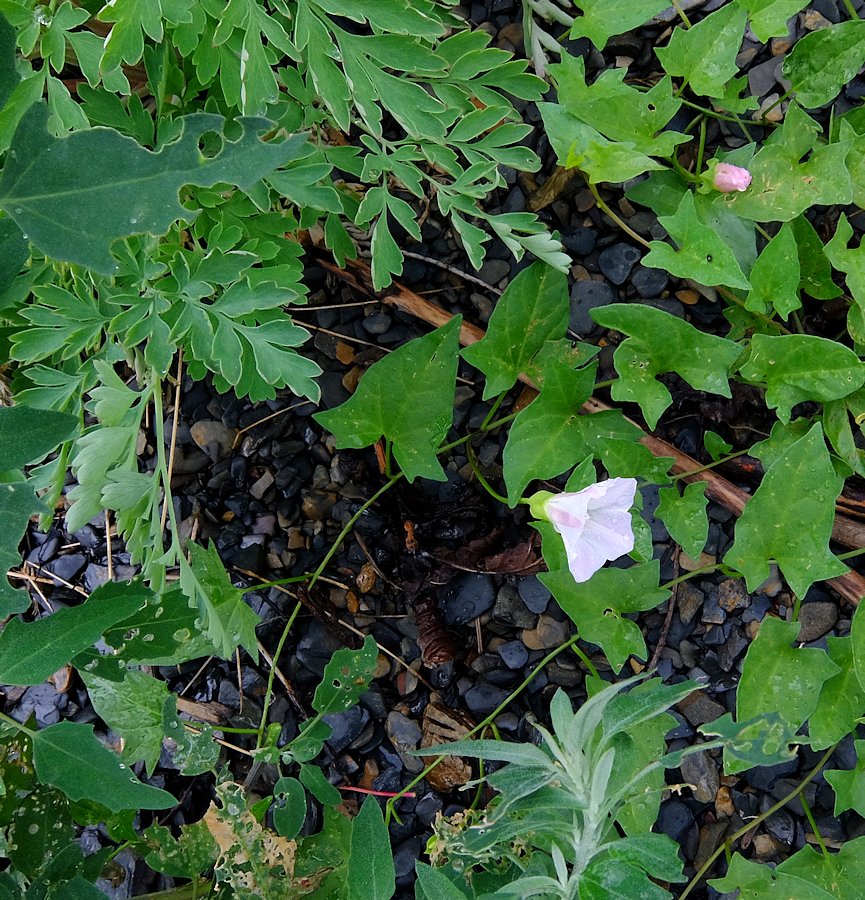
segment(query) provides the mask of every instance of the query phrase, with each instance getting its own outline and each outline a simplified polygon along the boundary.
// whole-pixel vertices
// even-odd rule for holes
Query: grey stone
[[[492,581],[489,575],[466,573],[451,580],[441,594],[440,605],[445,622],[450,626],[466,624],[491,609],[496,601],[496,596]]]
[[[700,803],[709,803],[714,801],[720,786],[720,779],[718,766],[707,751],[701,751],[685,756],[680,767],[683,780],[692,785],[693,795]]]
[[[674,798],[663,802],[660,807],[657,825],[659,831],[677,842],[681,842],[688,830],[694,822],[694,817],[689,807],[681,800]]]
[[[376,312],[364,318],[362,324],[365,331],[372,335],[380,335],[386,333],[389,329],[392,323],[391,317],[382,312]]]
[[[558,620],[547,614],[541,614],[535,628],[524,630],[521,636],[523,642],[528,649],[533,650],[551,649],[564,643],[569,638],[570,630],[568,622]]]
[[[84,568],[87,563],[85,555],[80,553],[62,555],[53,560],[46,568],[58,578],[70,583],[74,581],[78,575]]]
[[[509,669],[521,669],[528,661],[528,651],[522,641],[514,640],[501,645],[498,649],[499,655]]]
[[[748,81],[751,94],[756,97],[762,97],[770,92],[775,87],[784,57],[772,57],[764,62],[750,68],[748,72]]]
[[[804,643],[808,643],[822,637],[834,627],[838,618],[838,612],[836,604],[829,602],[808,602],[801,605],[799,615],[799,620],[801,627],[797,641]]]
[[[641,257],[640,251],[632,245],[622,242],[617,242],[604,249],[599,255],[598,264],[605,277],[615,285],[623,285],[630,275],[633,268]]]
[[[729,635],[721,646],[718,651],[718,663],[723,670],[730,672],[738,659],[749,644],[749,641],[739,628],[734,626],[731,630]]]
[[[691,725],[697,726],[711,722],[725,714],[726,710],[720,703],[710,698],[704,691],[696,691],[678,703],[677,708],[685,717]]]
[[[586,280],[588,281],[576,281],[571,291],[570,318],[570,329],[577,334],[585,334],[595,330],[600,330],[589,315],[590,310],[603,307],[617,301],[618,297],[613,288],[606,282]]]
[[[679,615],[683,623],[690,623],[694,618],[702,606],[704,597],[702,591],[695,585],[691,582],[684,582],[679,586],[678,593],[678,609]]]
[[[479,271],[478,277],[487,284],[495,286],[508,277],[510,273],[510,263],[506,260],[488,258]]]
[[[540,582],[536,576],[532,575],[520,578],[517,583],[517,587],[519,594],[527,608],[533,613],[539,614],[545,611],[551,597],[551,593],[547,587]]]
[[[361,733],[367,725],[370,719],[369,713],[361,706],[355,706],[343,712],[328,714],[323,717],[323,721],[331,727],[331,735],[326,742],[333,752],[338,754],[347,748]]]
[[[661,269],[649,268],[637,265],[631,277],[631,283],[641,298],[645,299],[659,296],[668,287],[668,275]]]
[[[517,628],[533,628],[538,618],[527,606],[518,592],[512,585],[506,584],[499,591],[492,613],[492,620],[499,624]]]
[[[464,698],[466,704],[472,714],[479,718],[484,718],[494,711],[509,695],[509,691],[486,683],[480,682],[466,691]]]
[[[211,460],[216,461],[220,459],[231,451],[237,434],[236,430],[225,425],[221,420],[201,420],[193,424],[190,429],[190,435],[197,446],[206,453]]]
[[[565,248],[576,257],[583,257],[591,253],[595,246],[597,236],[597,232],[591,228],[575,227],[563,233],[562,238],[562,243]]]
[[[406,769],[414,775],[424,769],[425,761],[420,757],[412,755],[411,751],[416,749],[422,737],[422,733],[419,724],[395,709],[388,714],[385,725],[386,732],[394,748],[399,755]]]

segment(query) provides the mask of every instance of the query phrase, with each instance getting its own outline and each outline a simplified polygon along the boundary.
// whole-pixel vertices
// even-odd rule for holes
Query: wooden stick
[[[375,292],[369,268],[362,260],[348,260],[345,269],[341,269],[329,260],[319,257],[318,262],[326,269],[363,292],[384,302],[435,327],[440,327],[452,319],[451,314],[396,281],[384,292]],[[694,472],[684,477],[685,481],[704,481],[707,485],[707,495],[737,516],[741,515],[750,496],[712,469],[702,469],[698,462],[671,444],[648,433],[639,440],[655,455],[673,457],[672,471],[676,474]],[[841,545],[853,549],[865,548],[865,523],[837,513],[831,538]],[[855,606],[865,594],[865,578],[852,570],[828,581],[840,596]],[[460,331],[461,346],[469,346],[485,336],[484,329],[463,321]],[[581,413],[588,414],[614,409],[602,401],[592,396],[581,408]],[[526,376],[520,374],[520,381],[537,391],[537,386]],[[637,428],[641,427],[629,419]]]

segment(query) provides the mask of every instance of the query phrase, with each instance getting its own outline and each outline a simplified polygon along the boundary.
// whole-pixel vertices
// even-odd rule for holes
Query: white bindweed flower
[[[571,573],[577,582],[586,582],[608,561],[614,560],[632,550],[635,542],[630,510],[633,504],[637,485],[636,478],[610,478],[579,491],[555,494],[540,492],[530,498],[531,511],[535,517],[550,521],[563,540]]]

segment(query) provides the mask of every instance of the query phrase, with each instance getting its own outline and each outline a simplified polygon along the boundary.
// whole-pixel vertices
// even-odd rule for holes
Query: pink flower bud
[[[715,189],[721,192],[727,193],[735,191],[742,192],[748,188],[752,180],[752,175],[747,169],[722,162],[716,164],[713,170],[712,184]]]

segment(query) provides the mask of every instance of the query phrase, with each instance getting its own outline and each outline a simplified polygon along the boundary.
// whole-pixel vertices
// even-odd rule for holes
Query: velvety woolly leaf
[[[808,0],[737,0],[738,5],[747,11],[751,29],[760,41],[766,43],[772,37],[787,36],[787,23],[789,19],[802,9],[808,5]]]
[[[707,541],[709,524],[706,509],[708,499],[705,495],[706,482],[694,482],[686,486],[682,495],[676,486],[664,488],[660,491],[660,501],[656,514],[665,524],[670,535],[692,559],[698,559]]]
[[[178,191],[187,183],[210,187],[221,181],[245,188],[286,162],[304,154],[305,136],[294,136],[279,142],[263,142],[255,136],[272,125],[265,119],[238,119],[243,135],[231,141],[226,134],[226,120],[219,116],[202,113],[183,117],[178,138],[155,153],[142,148],[135,141],[112,130],[97,127],[57,139],[46,129],[48,110],[40,103],[28,110],[17,129],[0,180],[0,205],[39,249],[55,259],[77,262],[108,276],[117,268],[109,247],[115,239],[141,233],[163,234],[177,218],[186,220],[195,215],[178,203]],[[215,156],[204,156],[198,142],[208,133],[217,134],[222,148]]]
[[[725,285],[746,290],[751,286],[741,269],[731,249],[714,229],[699,220],[693,195],[689,191],[683,195],[676,214],[658,219],[679,247],[676,251],[666,241],[650,241],[650,251],[641,261],[644,266],[663,269],[680,278],[689,278],[706,285]]]
[[[562,544],[560,559],[552,555],[557,554],[556,543],[561,544],[561,538],[545,523],[537,523],[544,538],[544,557],[552,571],[538,575],[539,580],[550,590],[562,609],[575,623],[582,638],[601,647],[615,672],[620,672],[630,654],[642,659],[647,659],[646,645],[639,627],[623,614],[655,608],[670,596],[670,591],[658,587],[659,563],[655,561],[623,569],[610,568],[600,569],[588,582],[576,583],[567,568],[558,566],[564,559],[564,549]]]
[[[700,726],[700,732],[710,738],[718,736],[724,741],[724,771],[729,775],[758,766],[772,766],[790,761],[796,757],[796,750],[789,745],[796,743],[795,728],[776,712],[761,715],[743,722],[735,722],[729,712],[708,724]]]
[[[735,342],[701,332],[682,319],[652,307],[635,304],[612,304],[590,312],[593,318],[600,325],[626,334],[630,338],[618,347],[614,355],[615,366],[620,377],[612,386],[612,397],[617,400],[631,400],[639,403],[650,427],[654,428],[660,416],[672,401],[668,389],[654,378],[657,374],[675,372],[696,389],[730,397],[729,373],[742,351]]]
[[[819,424],[815,424],[805,436],[795,442],[770,467],[736,525],[734,544],[723,559],[726,564],[737,569],[745,576],[749,590],[753,591],[769,576],[769,559],[776,561],[794,593],[801,598],[814,582],[843,574],[848,568],[830,552],[828,545],[834,521],[834,504],[842,485],[834,470]]]
[[[572,115],[591,126],[610,140],[628,143],[637,151],[647,155],[670,156],[678,144],[691,140],[689,136],[664,129],[681,106],[681,101],[673,98],[671,79],[665,78],[647,91],[641,91],[624,83],[625,69],[608,69],[603,71],[591,85],[586,85],[584,60],[580,57],[564,54],[561,63],[548,67],[558,87],[557,101]]]
[[[0,483],[0,517],[3,523],[2,535],[0,535],[0,618],[6,618],[11,615],[25,611],[29,607],[31,602],[29,594],[21,588],[13,588],[5,574],[20,565],[22,556],[19,550],[19,545],[32,515],[48,512],[44,504],[36,497],[33,488],[24,482]]]
[[[834,816],[839,816],[842,812],[852,809],[861,816],[865,815],[865,741],[857,740],[854,744],[857,755],[857,763],[854,769],[846,770],[828,770],[824,773],[826,780],[834,790],[835,794]],[[858,713],[854,713],[854,722],[856,715],[861,715],[861,709]]]
[[[755,333],[751,343],[750,354],[740,370],[743,379],[766,385],[766,404],[776,410],[782,423],[789,423],[793,406],[804,401],[829,401],[839,399],[853,393],[865,384],[865,366],[852,350],[832,340],[810,335],[787,335],[771,336]]]
[[[419,891],[418,896],[425,900],[465,900],[467,895],[463,892],[441,872],[420,861],[416,861],[416,867],[417,883]]]
[[[395,870],[388,832],[378,800],[368,795],[352,823],[350,850],[348,865],[348,900],[390,900],[395,890]]]
[[[167,684],[139,671],[125,671],[122,681],[113,681],[90,674],[85,669],[80,673],[86,685],[91,703],[100,717],[124,739],[123,758],[132,763],[144,760],[146,771],[152,773],[159,759],[163,743],[162,709],[169,696]]]
[[[244,600],[244,592],[233,586],[213,544],[206,548],[191,542],[187,546],[190,559],[189,563],[182,557],[180,561],[180,583],[186,595],[196,602],[204,620],[207,635],[222,658],[230,659],[239,645],[243,646],[254,660],[259,657],[255,629],[261,619]]]
[[[759,633],[750,646],[746,655],[737,692],[736,713],[738,719],[747,720],[768,713],[777,712],[797,730],[816,708],[823,684],[838,673],[839,669],[822,649],[793,647],[800,630],[799,622],[787,622],[767,616],[761,623]]]
[[[32,737],[34,762],[39,779],[58,788],[73,800],[87,799],[97,802],[115,812],[126,809],[164,809],[174,806],[177,801],[169,792],[141,783],[128,767],[120,762],[120,757],[102,745],[94,735],[93,726],[64,721],[35,732]]]
[[[494,397],[513,386],[522,372],[526,372],[531,360],[547,340],[560,338],[567,328],[569,313],[569,296],[566,276],[543,263],[537,262],[513,278],[497,302],[489,321],[486,335],[477,343],[463,349],[462,354],[466,361],[482,371],[487,378],[483,399]]]
[[[378,655],[377,644],[369,634],[364,640],[363,646],[359,650],[341,649],[335,652],[326,666],[321,681],[316,690],[313,700],[313,707],[317,713],[325,714],[345,711],[355,705],[368,688],[374,672]]]
[[[576,168],[583,172],[593,184],[602,182],[621,183],[648,171],[662,169],[662,165],[634,148],[631,143],[610,141],[592,127],[571,114],[558,104],[538,103],[548,138],[557,156],[557,163],[566,168]]]
[[[92,645],[101,635],[103,630],[132,615],[146,600],[147,590],[135,584],[108,583],[96,589],[87,601],[79,606],[61,609],[37,621],[26,623],[17,618],[9,621],[0,635],[0,682],[7,684],[33,685],[41,683],[79,653]]]
[[[745,306],[747,310],[762,314],[771,314],[775,310],[785,322],[790,313],[800,308],[802,304],[798,292],[801,279],[798,248],[793,230],[789,223],[785,223],[775,237],[767,244],[754,264],[748,276],[751,283],[751,289],[746,299]]]
[[[799,900],[832,900],[842,895],[828,893],[823,889],[803,878],[780,871],[780,866],[773,870],[765,865],[748,860],[736,853],[732,857],[726,876],[720,879],[711,879],[708,883],[720,893],[738,891],[739,900],[788,900],[792,898]]]
[[[531,404],[519,413],[512,425],[503,454],[503,471],[510,506],[515,506],[531,480],[555,477],[582,460],[592,451],[585,437],[586,425],[580,414],[580,407],[591,396],[597,366],[593,364],[582,369],[574,370],[564,366],[552,365],[545,369],[541,393]]]
[[[336,438],[338,448],[369,446],[381,437],[393,442],[394,457],[410,482],[419,476],[438,481],[445,480],[445,474],[437,458],[436,451],[450,428],[453,412],[452,404],[458,356],[458,339],[461,317],[456,315],[450,322],[426,336],[412,341],[377,362],[365,373],[352,397],[336,409],[316,414],[314,418]]]
[[[738,71],[736,58],[741,48],[747,16],[744,10],[734,4],[730,4],[710,14],[689,29],[675,28],[666,48],[657,48],[656,53],[665,71],[670,75],[682,77],[697,94],[712,97],[721,97],[724,93],[724,86]]]
[[[800,280],[799,289],[818,299],[831,299],[839,296],[844,292],[832,280],[832,268],[825,254],[823,243],[813,226],[803,214],[790,221],[796,240],[799,258]]]
[[[583,14],[575,18],[570,34],[571,39],[587,36],[599,50],[603,50],[609,38],[614,35],[622,34],[644,24],[668,7],[664,0],[627,0],[623,3],[618,0],[581,0],[579,7]]]
[[[750,187],[744,192],[719,193],[714,199],[715,204],[726,207],[738,215],[759,222],[777,221],[784,222],[795,218],[814,205],[849,204],[852,200],[852,183],[846,160],[851,144],[849,140],[829,144],[817,143],[818,125],[795,103],[790,103],[783,125],[767,139],[747,166],[753,177]],[[811,151],[806,161],[801,161]]]
[[[827,640],[827,652],[830,659],[840,670],[823,684],[816,707],[809,719],[809,735],[812,748],[823,749],[839,741],[850,732],[852,723],[865,714],[865,690],[859,682],[854,662],[853,642],[851,637],[839,638],[829,636]]]
[[[865,839],[861,836],[845,842],[837,851],[825,854],[808,845],[778,865],[775,871],[779,871],[788,876],[797,876],[826,894],[819,894],[819,900],[825,900],[825,895],[837,898],[855,897],[861,890],[865,875]],[[811,900],[811,895],[801,895],[807,900]]]
[[[834,99],[844,86],[851,82],[865,63],[865,20],[853,19],[809,33],[798,40],[790,53],[785,57],[782,70],[791,83],[799,104],[806,108],[820,107]]]

